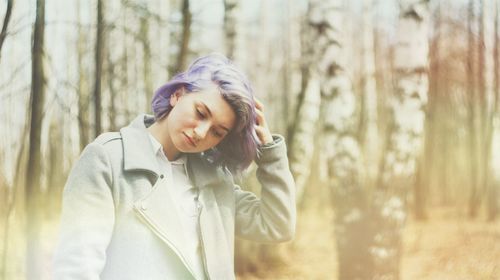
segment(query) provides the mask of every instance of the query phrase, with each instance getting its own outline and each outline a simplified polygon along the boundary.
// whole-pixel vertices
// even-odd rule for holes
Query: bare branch
[[[7,28],[10,21],[13,5],[13,0],[7,0],[7,8],[5,17],[3,22],[2,29],[0,35],[0,60],[1,58],[1,50],[7,34]]]

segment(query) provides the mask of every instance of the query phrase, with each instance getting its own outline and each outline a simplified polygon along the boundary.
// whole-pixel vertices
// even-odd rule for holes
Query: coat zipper
[[[205,250],[204,241],[203,243],[203,238],[201,230],[201,217],[202,207],[199,201],[198,202],[198,197],[196,197],[196,202],[198,210],[198,223],[197,227],[202,254],[204,271],[206,276],[208,280],[210,280],[210,276],[208,272],[208,268]]]
[[[167,244],[174,252],[179,258],[184,265],[188,270],[193,277],[193,279],[197,279],[192,269],[188,264],[188,263],[174,244],[168,240],[154,224],[142,211],[135,206],[134,207],[134,208],[141,216],[147,223],[150,228],[155,232],[157,236]]]

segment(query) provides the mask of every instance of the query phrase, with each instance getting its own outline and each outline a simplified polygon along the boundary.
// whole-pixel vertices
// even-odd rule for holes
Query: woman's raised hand
[[[266,121],[265,116],[263,112],[264,106],[255,96],[254,98],[256,110],[256,116],[257,114],[255,128],[258,137],[262,145],[269,143],[273,141],[273,138]]]

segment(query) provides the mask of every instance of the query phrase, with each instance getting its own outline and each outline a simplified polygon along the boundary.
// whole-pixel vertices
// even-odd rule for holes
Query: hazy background
[[[0,4],[0,208],[0,279],[49,279],[51,255],[56,238],[62,190],[68,173],[83,148],[101,132],[114,131],[127,124],[138,114],[151,112],[149,101],[154,91],[197,57],[215,51],[231,57],[248,75],[257,95],[265,105],[266,116],[273,132],[283,134],[287,139],[291,169],[297,182],[299,217],[296,239],[285,245],[259,245],[238,240],[236,258],[238,278],[247,279],[500,279],[500,224],[498,220],[500,188],[500,124],[498,0],[439,1],[313,0],[224,1],[206,0],[70,0],[4,0]],[[241,184],[258,193],[260,188],[251,175],[255,171],[253,166]]]

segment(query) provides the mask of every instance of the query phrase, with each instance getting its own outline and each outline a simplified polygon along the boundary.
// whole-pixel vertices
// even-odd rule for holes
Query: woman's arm
[[[241,190],[239,186],[235,186],[236,212],[236,219],[235,223],[236,233],[240,237],[261,242],[282,242],[291,240],[295,234],[296,217],[295,184],[288,163],[285,141],[283,137],[275,134],[272,142],[261,147],[261,156],[255,161],[258,166],[257,173],[257,178],[262,186],[261,199],[251,192]]]
[[[257,178],[262,187],[261,198],[257,198],[253,193],[241,190],[239,186],[235,186],[235,193],[236,213],[235,222],[236,234],[241,237],[261,242],[279,242],[291,240],[295,234],[296,216],[295,187],[294,180],[289,168],[286,146],[284,138],[278,135],[273,136],[270,132],[263,112],[264,106],[259,100],[255,99],[257,116],[255,128],[258,137],[262,145],[260,148],[261,154],[255,161],[258,167],[257,172]]]
[[[87,146],[79,159],[74,165],[64,189],[59,242],[54,257],[53,269],[54,279],[98,279],[106,261],[106,249],[109,243],[114,226],[115,212],[111,189],[112,183],[112,173],[108,156],[104,149],[104,145],[97,140]]]

